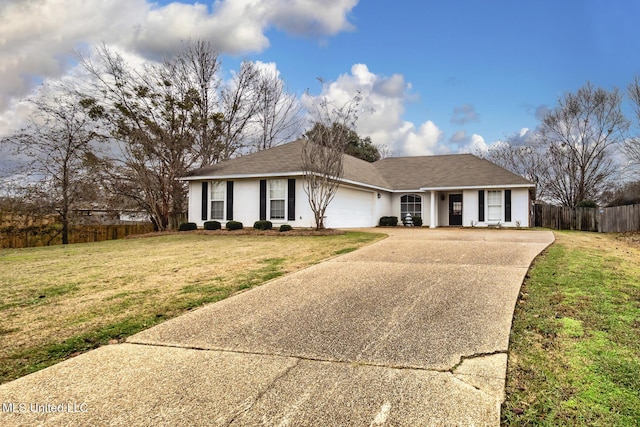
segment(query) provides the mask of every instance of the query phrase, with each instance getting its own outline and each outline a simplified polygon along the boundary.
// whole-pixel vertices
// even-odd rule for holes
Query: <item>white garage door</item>
[[[370,227],[376,225],[373,217],[375,196],[374,192],[359,190],[351,188],[340,187],[336,195],[327,208],[325,224],[328,228]]]

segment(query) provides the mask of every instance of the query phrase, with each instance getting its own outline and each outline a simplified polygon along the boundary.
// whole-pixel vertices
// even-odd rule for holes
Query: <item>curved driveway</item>
[[[85,403],[86,412],[8,415],[7,422],[27,425],[38,420],[57,425],[88,423],[116,425],[292,425],[412,425],[499,425],[499,413],[503,395],[509,334],[513,312],[521,283],[533,258],[553,241],[553,233],[544,231],[436,229],[384,229],[391,235],[385,240],[284,277],[167,322],[129,338],[125,344],[104,347],[0,387],[3,400],[21,402],[66,402]]]

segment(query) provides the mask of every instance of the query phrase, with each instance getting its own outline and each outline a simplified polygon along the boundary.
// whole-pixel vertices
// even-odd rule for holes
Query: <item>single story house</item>
[[[378,225],[381,216],[397,216],[400,220],[408,214],[421,217],[424,225],[433,228],[443,226],[479,226],[499,225],[507,227],[530,226],[530,202],[535,196],[535,184],[488,161],[469,154],[387,158],[371,163],[344,154],[344,171],[338,191],[326,211],[325,226],[332,228],[370,227]],[[314,217],[304,190],[305,179],[302,164],[302,154],[305,140],[292,142],[195,170],[180,178],[189,184],[188,220],[202,227],[205,221],[216,220],[224,223],[232,219],[249,226],[259,219],[269,220],[275,225],[287,223],[294,227],[314,227]]]

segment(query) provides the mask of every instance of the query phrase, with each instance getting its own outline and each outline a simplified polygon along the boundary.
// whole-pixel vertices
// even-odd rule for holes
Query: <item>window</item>
[[[462,202],[460,201],[455,201],[453,202],[452,203],[452,214],[458,216],[462,215]]]
[[[408,213],[413,217],[417,216],[421,216],[422,210],[421,200],[422,200],[421,196],[417,195],[405,195],[401,197],[401,219],[404,219]]]
[[[219,181],[215,181],[210,184],[211,188],[210,193],[210,202],[211,206],[210,213],[210,219],[215,220],[224,220],[224,211],[225,189],[225,182]]]
[[[487,220],[490,221],[502,221],[502,190],[489,190],[487,193],[487,207],[488,211]]]
[[[283,179],[269,180],[269,205],[270,219],[285,219],[285,209],[287,186],[287,180]]]

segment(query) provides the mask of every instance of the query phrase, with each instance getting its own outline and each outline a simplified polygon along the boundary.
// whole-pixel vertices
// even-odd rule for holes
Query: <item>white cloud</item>
[[[347,16],[359,0],[219,0],[211,3],[211,8],[201,3],[190,4],[174,2],[161,6],[149,0],[107,0],[99,1],[73,0],[18,0],[0,3],[0,107],[0,111],[7,108],[11,99],[24,96],[32,88],[47,77],[60,77],[70,67],[72,50],[78,48],[90,48],[101,42],[149,58],[158,59],[176,51],[185,40],[202,39],[210,42],[219,52],[237,54],[262,51],[270,45],[265,33],[271,26],[296,35],[314,37],[330,36],[353,28]]]
[[[489,148],[490,145],[487,144],[482,136],[476,134],[472,134],[471,137],[470,142],[467,147],[463,148],[462,152],[480,152],[478,151],[486,152]]]
[[[420,125],[417,131],[412,123],[405,127],[403,134],[403,141],[404,155],[413,156],[418,156],[438,154],[443,154],[449,151],[447,147],[439,145],[442,140],[443,133],[440,130],[432,121],[426,121]]]
[[[338,106],[342,106],[354,97],[359,91],[362,96],[362,112],[356,125],[357,132],[362,136],[369,136],[374,144],[386,146],[396,155],[423,155],[438,154],[450,152],[449,148],[443,144],[443,133],[434,122],[428,120],[418,125],[404,120],[405,105],[413,99],[414,95],[410,92],[412,86],[404,80],[404,76],[396,74],[389,77],[378,75],[370,71],[365,64],[356,64],[352,66],[350,74],[340,75],[335,81],[326,83],[320,96],[324,96],[329,101]],[[303,96],[303,103],[305,107],[309,107],[310,100]]]
[[[357,4],[359,0],[291,0],[287,1],[273,0],[264,1],[256,0],[250,3],[262,5],[270,22],[278,28],[289,33],[304,36],[320,36],[333,35],[343,31],[354,30],[353,26],[348,22],[347,15]]]

